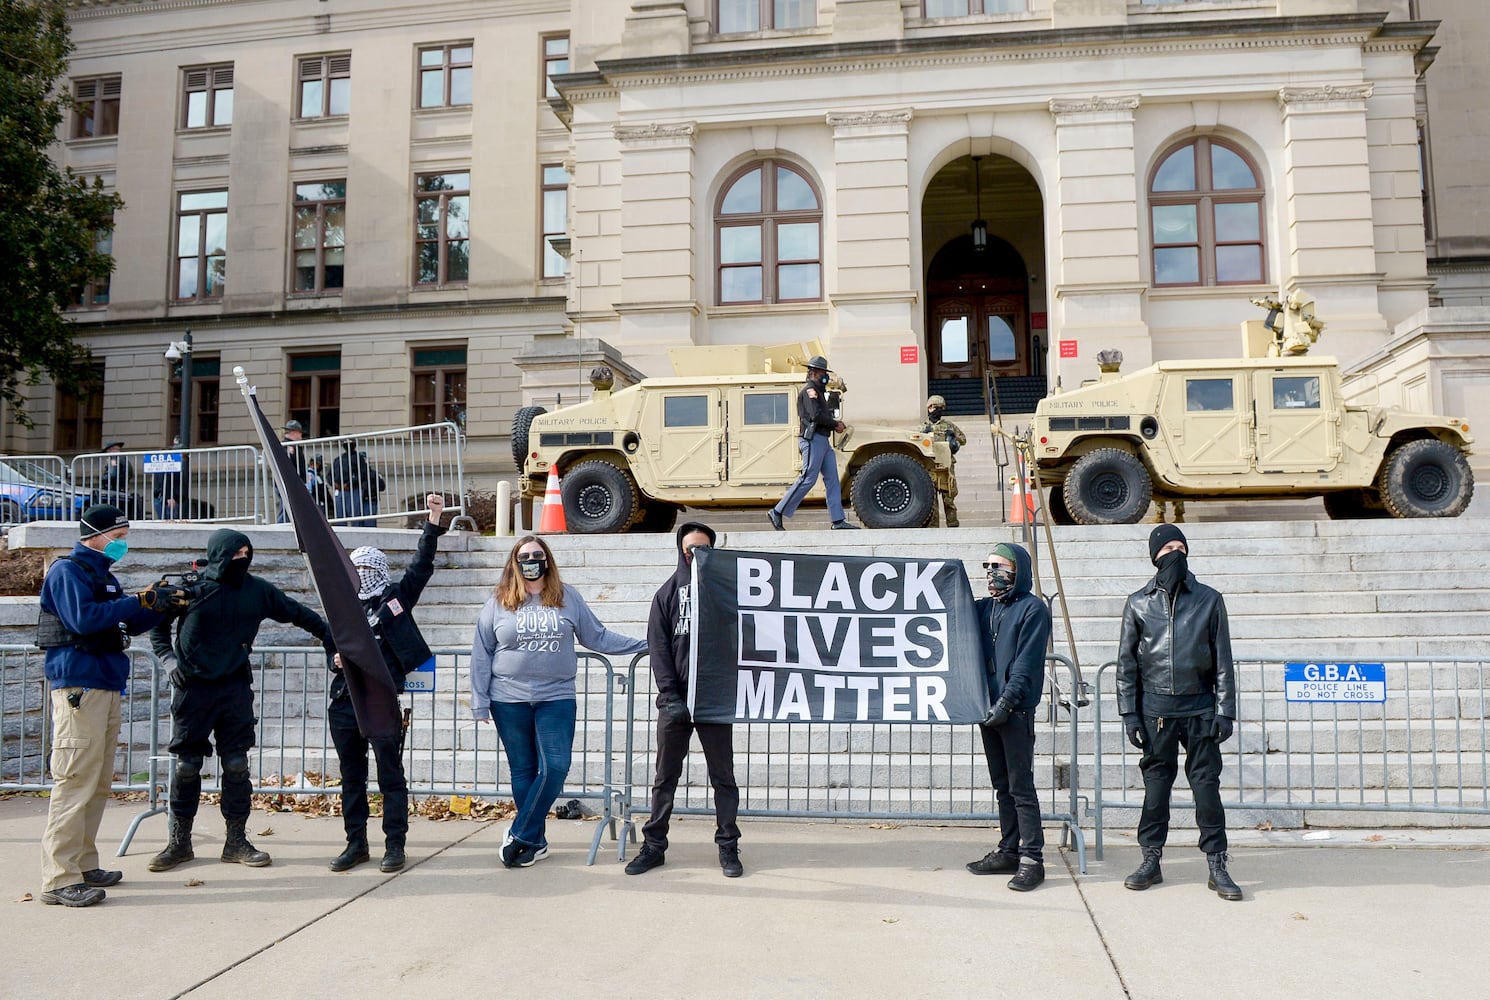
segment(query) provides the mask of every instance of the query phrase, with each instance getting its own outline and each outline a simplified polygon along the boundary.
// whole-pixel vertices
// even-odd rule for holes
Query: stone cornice
[[[273,310],[231,311],[190,315],[190,326],[201,331],[223,327],[236,328],[269,327],[307,323],[340,323],[357,319],[376,320],[386,318],[411,319],[563,311],[567,301],[563,295],[493,299],[464,302],[353,306],[336,305],[321,309],[310,308]],[[184,315],[174,312],[168,316],[117,319],[79,324],[78,331],[90,333],[124,333],[161,327],[180,328]]]
[[[612,129],[614,137],[624,145],[636,146],[657,145],[673,145],[690,143],[697,130],[697,126],[695,122],[669,123],[651,123],[636,125],[617,124]]]
[[[871,110],[852,112],[830,112],[825,115],[826,124],[839,136],[854,134],[879,136],[889,134],[905,134],[913,117],[913,110],[906,108],[886,111]]]
[[[1133,113],[1140,105],[1140,96],[1129,95],[1106,97],[1095,95],[1089,98],[1052,98],[1048,104],[1050,112],[1059,122],[1090,121],[1099,122],[1132,121]]]
[[[1306,105],[1323,105],[1343,107],[1363,102],[1371,97],[1374,88],[1371,83],[1331,84],[1312,87],[1285,86],[1277,91],[1277,100],[1280,107],[1289,110]]]

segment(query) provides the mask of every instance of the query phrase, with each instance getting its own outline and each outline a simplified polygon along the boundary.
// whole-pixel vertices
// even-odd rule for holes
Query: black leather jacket
[[[1190,573],[1173,604],[1154,579],[1127,599],[1121,630],[1117,684],[1119,714],[1139,714],[1158,715],[1153,705],[1144,706],[1144,695],[1176,696],[1213,695],[1216,715],[1237,719],[1237,697],[1227,614],[1223,598],[1217,591],[1200,583]]]

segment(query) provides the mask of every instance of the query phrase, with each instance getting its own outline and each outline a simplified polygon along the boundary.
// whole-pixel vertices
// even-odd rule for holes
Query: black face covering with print
[[[535,581],[543,577],[547,570],[547,559],[540,554],[531,557],[525,556],[519,556],[517,564],[520,573],[526,581]]]

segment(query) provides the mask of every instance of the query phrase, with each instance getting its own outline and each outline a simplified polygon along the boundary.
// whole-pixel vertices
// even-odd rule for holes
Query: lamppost
[[[179,431],[179,445],[183,452],[191,447],[191,418],[193,363],[192,358],[192,334],[188,327],[184,332],[184,340],[170,342],[164,354],[165,359],[179,363],[181,379]],[[186,457],[183,453],[180,476],[177,517],[189,518],[188,484],[189,480]]]

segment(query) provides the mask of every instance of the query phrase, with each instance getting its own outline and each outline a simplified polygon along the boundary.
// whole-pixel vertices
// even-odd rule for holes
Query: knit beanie
[[[1188,551],[1188,544],[1185,536],[1175,524],[1163,523],[1155,527],[1149,537],[1149,550],[1152,563],[1157,563],[1158,554],[1165,545],[1172,541],[1178,541],[1186,545]]]

